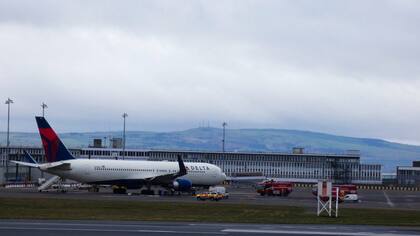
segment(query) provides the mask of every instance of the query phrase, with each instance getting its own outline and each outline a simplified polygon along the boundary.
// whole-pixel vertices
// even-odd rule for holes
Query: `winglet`
[[[38,164],[34,158],[25,150],[24,151],[24,155],[25,153],[24,157],[28,162],[34,164]]]
[[[179,172],[178,175],[181,176],[182,176],[187,174],[187,170],[181,157],[181,155],[178,155]]]

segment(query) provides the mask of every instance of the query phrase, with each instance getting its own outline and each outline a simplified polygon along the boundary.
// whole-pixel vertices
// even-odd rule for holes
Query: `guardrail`
[[[4,187],[7,188],[32,188],[37,186],[34,184],[5,184]]]
[[[358,189],[376,190],[387,190],[404,191],[420,191],[420,187],[414,187],[396,186],[375,186],[365,185],[362,185],[358,186]]]
[[[405,191],[420,191],[420,187],[415,187],[397,186],[391,186],[373,185],[357,185],[358,190],[359,189],[374,190],[386,190]],[[307,188],[311,188],[315,185],[314,184],[302,183],[295,183],[294,186],[297,187]]]

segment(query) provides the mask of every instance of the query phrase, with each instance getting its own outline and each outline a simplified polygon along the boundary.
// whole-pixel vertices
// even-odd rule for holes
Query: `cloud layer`
[[[304,129],[363,137],[376,137],[420,143],[420,135],[417,129],[420,118],[420,68],[418,64],[420,57],[419,35],[420,5],[417,1],[239,1],[34,1],[0,1],[0,81],[4,101],[8,96],[16,100],[12,107],[13,123],[12,130],[34,130],[33,115],[41,113],[40,104],[44,101],[49,105],[48,116],[60,131],[119,130],[122,122],[121,114],[127,111],[129,128],[139,130],[177,130],[196,126],[204,120],[218,126],[225,119],[231,127],[263,127]],[[6,120],[6,106],[0,114],[1,123]]]

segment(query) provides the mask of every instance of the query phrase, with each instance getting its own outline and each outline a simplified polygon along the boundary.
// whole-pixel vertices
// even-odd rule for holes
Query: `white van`
[[[230,195],[226,192],[226,188],[222,186],[210,186],[209,188],[209,192],[211,193],[215,193],[223,195],[223,198],[227,199],[229,196]]]
[[[356,194],[348,194],[344,196],[344,201],[347,202],[358,202],[359,200],[358,195]]]

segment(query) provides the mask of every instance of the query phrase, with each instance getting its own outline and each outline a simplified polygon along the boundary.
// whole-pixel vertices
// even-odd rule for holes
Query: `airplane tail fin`
[[[38,127],[42,142],[46,156],[47,162],[54,162],[75,159],[69,151],[64,145],[55,132],[50,126],[44,117],[35,117]]]

